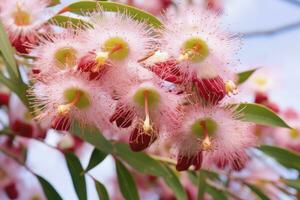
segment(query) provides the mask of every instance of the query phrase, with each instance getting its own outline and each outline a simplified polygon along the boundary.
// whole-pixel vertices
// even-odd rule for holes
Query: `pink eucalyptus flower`
[[[29,93],[33,98],[33,105],[36,110],[38,120],[47,122],[53,129],[65,131],[69,129],[72,121],[76,120],[83,125],[99,125],[101,128],[103,124],[105,124],[108,108],[111,104],[110,98],[102,89],[99,85],[71,72],[64,72],[48,78],[47,80],[35,82]]]
[[[40,39],[39,45],[32,45],[32,50],[31,54],[36,58],[33,63],[35,67],[32,69],[32,74],[38,77],[41,73],[45,75],[53,73],[56,73],[60,71],[71,69],[76,69],[80,59],[83,55],[84,51],[84,44],[79,36],[77,32],[79,32],[69,28],[60,33],[54,34],[48,34]]]
[[[48,27],[44,25],[47,20],[47,11],[46,9],[49,3],[48,0],[12,0],[8,2],[0,2],[0,9],[1,7],[0,17],[9,36],[9,38],[12,44],[16,49],[19,53],[28,54],[28,45],[32,44],[36,44],[38,41],[38,35],[44,32]]]
[[[140,151],[151,145],[158,137],[161,132],[165,130],[172,130],[179,124],[177,124],[179,116],[178,115],[177,108],[181,97],[175,94],[167,92],[158,85],[152,82],[145,82],[133,84],[128,92],[124,96],[120,96],[116,109],[110,119],[111,123],[115,122],[121,128],[134,127],[130,135],[129,143],[133,151]]]
[[[217,106],[203,107],[195,105],[189,107],[185,113],[181,128],[178,133],[178,141],[176,145],[177,153],[177,170],[187,170],[192,165],[194,165],[195,169],[200,169],[202,162],[205,167],[210,167],[213,165],[223,168],[228,165],[235,170],[240,170],[247,160],[246,149],[255,145],[254,136],[249,131],[249,124],[239,121],[239,114],[234,111],[234,108],[220,107]]]
[[[92,74],[90,79],[99,78],[99,74],[101,76],[103,70],[114,67],[117,68],[131,61],[136,61],[145,56],[154,49],[157,39],[152,29],[142,22],[138,22],[130,17],[123,14],[110,15],[102,14],[91,14],[91,22],[94,27],[81,34],[84,38],[87,49],[86,50],[86,55],[82,57],[78,67],[80,69],[84,72],[88,72]]]

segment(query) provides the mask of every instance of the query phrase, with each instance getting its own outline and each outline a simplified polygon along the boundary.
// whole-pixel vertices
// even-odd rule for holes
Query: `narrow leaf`
[[[40,176],[38,175],[36,175],[37,178],[41,185],[45,195],[47,199],[56,200],[62,200],[62,198],[61,197],[50,183]]]
[[[16,62],[14,56],[14,52],[7,35],[2,22],[0,19],[0,51],[2,54],[3,58],[7,64],[7,70],[10,76],[10,78],[17,80],[18,76],[19,78],[19,73],[18,71]]]
[[[123,196],[126,200],[139,200],[139,197],[138,193],[134,180],[131,174],[126,168],[120,161],[116,160],[116,168],[118,181],[121,192]]]
[[[247,81],[250,76],[258,69],[256,68],[254,69],[249,70],[242,72],[241,72],[237,74],[238,76],[238,80],[237,84],[241,84]]]
[[[80,200],[87,200],[87,196],[86,183],[84,174],[82,174],[83,170],[82,166],[79,159],[78,160],[77,156],[72,153],[65,153],[65,157],[67,164],[72,180],[74,188],[79,199]]]
[[[104,153],[108,153],[107,154],[111,153],[113,149],[113,145],[107,140],[106,139],[98,129],[94,127],[82,127],[78,122],[74,122],[71,127],[70,130],[71,133],[77,136],[83,140],[91,144],[96,148]]]
[[[205,173],[201,171],[199,171],[198,178],[198,198],[196,199],[200,200],[204,199],[204,195],[206,186],[206,180],[205,180],[206,178]]]
[[[100,200],[109,200],[109,196],[107,191],[104,185],[98,181],[96,180],[94,180],[95,184],[95,186],[99,199]]]
[[[183,200],[187,200],[187,196],[185,191],[180,181],[177,176],[172,169],[171,169],[166,165],[164,165],[166,171],[166,175],[163,178],[166,183],[174,193],[176,199]]]
[[[257,187],[253,185],[247,184],[247,186],[251,189],[253,193],[255,193],[258,198],[262,200],[270,200],[266,194],[264,194],[264,192]]]
[[[112,12],[119,12],[124,13],[129,15],[134,19],[140,21],[144,21],[150,25],[154,27],[158,28],[163,26],[162,22],[157,18],[149,13],[141,10],[137,8],[123,4],[118,3],[114,2],[102,1],[95,2],[91,1],[79,1],[81,2],[76,2],[69,5],[61,10],[59,13],[70,12],[81,15],[95,11],[95,9],[99,9],[100,8],[105,11]]]
[[[224,192],[220,190],[209,185],[207,185],[205,189],[206,192],[215,200],[226,200],[228,199]]]
[[[165,174],[165,170],[163,166],[157,161],[150,157],[146,154],[141,152],[132,152],[127,144],[120,143],[116,143],[118,144],[115,144],[115,155],[116,155],[120,158],[125,161],[132,167],[138,171],[142,173],[145,173],[149,175],[160,176],[164,176]]]
[[[257,124],[264,125],[266,125],[276,127],[281,127],[290,128],[288,124],[283,120],[275,113],[266,107],[259,104],[246,103],[242,103],[238,105],[237,110],[241,115],[241,120],[249,122],[253,122]]]
[[[82,29],[94,27],[91,24],[81,19],[71,17],[67,16],[59,15],[57,15],[53,17],[49,20],[49,24],[50,23],[54,25],[59,26],[63,28],[70,28],[68,27],[75,28],[82,28]]]
[[[88,166],[87,167],[85,170],[86,172],[90,170],[95,167],[100,163],[106,158],[107,154],[103,153],[103,152],[95,148],[94,149],[91,155]]]
[[[266,145],[262,145],[257,149],[259,149],[264,153],[272,157],[278,161],[281,164],[286,167],[296,169],[300,171],[300,155],[297,153],[290,150],[285,149],[273,146]]]

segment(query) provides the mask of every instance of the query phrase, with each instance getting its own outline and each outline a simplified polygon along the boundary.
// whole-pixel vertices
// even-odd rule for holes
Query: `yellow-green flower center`
[[[191,128],[191,132],[196,136],[201,139],[203,139],[208,136],[213,136],[217,130],[218,128],[218,126],[214,119],[208,118],[203,118],[205,119],[200,119],[195,121],[192,125]]]
[[[193,37],[185,41],[182,47],[182,53],[180,59],[183,60],[189,60],[193,62],[200,62],[204,60],[209,54],[209,49],[207,43],[202,39],[197,37]]]
[[[128,56],[129,52],[129,48],[128,44],[125,40],[120,37],[113,37],[107,40],[106,40],[102,47],[103,51],[107,52],[109,53],[108,57],[113,60],[122,60],[126,58]]]
[[[54,56],[56,63],[57,67],[61,69],[63,69],[69,67],[74,67],[76,64],[77,55],[77,51],[74,48],[70,47],[64,47],[59,49],[55,52]]]
[[[138,89],[134,95],[133,98],[136,103],[142,107],[146,106],[145,105],[146,100],[149,107],[150,108],[158,104],[160,99],[160,95],[159,94],[155,89],[151,88],[144,87],[139,89]]]
[[[30,24],[31,16],[30,18],[30,13],[27,12],[21,9],[20,6],[17,6],[17,9],[13,14],[14,21],[17,26],[26,26]]]
[[[90,104],[90,99],[89,95],[85,92],[77,88],[70,88],[64,91],[64,97],[66,101],[67,104],[64,106],[75,106],[79,109],[83,109],[88,107]]]

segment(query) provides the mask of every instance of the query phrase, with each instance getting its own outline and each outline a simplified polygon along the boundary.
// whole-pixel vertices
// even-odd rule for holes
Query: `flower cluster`
[[[162,141],[170,141],[169,151],[171,155],[175,154],[177,161],[177,171],[186,170],[191,166],[198,170],[201,166],[217,166],[221,168],[227,167],[239,170],[243,167],[247,158],[246,149],[255,144],[255,139],[248,130],[251,124],[246,123],[239,120],[242,116],[236,110],[230,97],[237,93],[236,80],[234,70],[238,62],[234,58],[235,54],[239,47],[239,39],[220,26],[217,15],[204,10],[199,11],[191,7],[180,8],[176,16],[171,12],[166,14],[165,21],[166,26],[162,30],[155,29],[143,22],[139,22],[124,14],[108,14],[98,11],[88,16],[93,27],[77,30],[69,29],[43,37],[37,45],[32,45],[31,54],[36,57],[32,71],[32,87],[29,92],[37,119],[55,129],[61,131],[68,131],[75,120],[83,125],[92,125],[97,127],[109,137],[115,132],[129,133],[129,145],[133,151],[141,151],[146,149],[154,143],[158,144]]]

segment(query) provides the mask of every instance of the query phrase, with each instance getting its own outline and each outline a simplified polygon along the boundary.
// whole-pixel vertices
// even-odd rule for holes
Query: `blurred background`
[[[230,24],[230,30],[234,32],[244,34],[242,39],[243,43],[242,48],[238,56],[240,60],[240,65],[237,71],[243,71],[249,69],[260,67],[267,68],[263,73],[266,77],[273,80],[272,88],[270,94],[273,100],[283,108],[292,107],[300,112],[300,9],[300,1],[292,0],[220,0],[223,7],[222,19],[224,20],[224,24]],[[77,199],[65,162],[61,154],[37,142],[31,142],[34,144],[30,146],[27,163],[29,167],[49,181],[54,186],[64,199]],[[114,164],[109,156],[105,161],[91,171],[92,175],[104,183],[109,190],[114,172]],[[92,148],[87,147],[82,153],[82,164],[86,167]],[[89,199],[96,199],[96,193],[94,187],[88,187],[88,191]],[[49,144],[55,143],[57,139],[53,133],[46,139]],[[56,7],[57,10],[74,1],[68,0],[62,0],[62,4]],[[94,185],[93,181],[87,176],[87,181],[88,185]],[[200,6],[201,1],[193,1]],[[184,1],[176,1],[176,3],[181,3]]]

